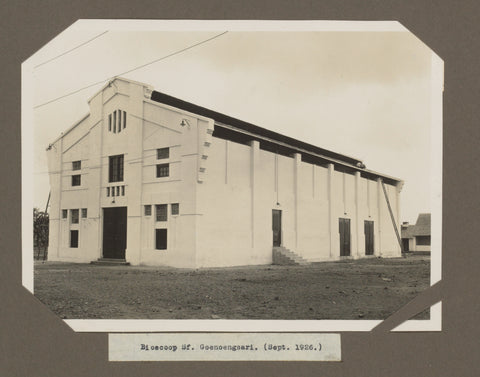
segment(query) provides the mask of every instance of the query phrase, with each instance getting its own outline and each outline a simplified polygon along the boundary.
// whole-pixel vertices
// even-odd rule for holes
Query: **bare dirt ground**
[[[307,266],[255,266],[215,269],[192,270],[152,267],[112,266],[101,266],[86,264],[35,262],[34,292],[36,297],[62,318],[77,319],[96,318],[115,319],[119,318],[146,319],[359,319],[384,319],[397,310],[429,286],[430,260],[428,256],[410,256],[406,258],[384,259],[376,258],[317,263]],[[428,311],[421,314],[420,318],[428,318]]]

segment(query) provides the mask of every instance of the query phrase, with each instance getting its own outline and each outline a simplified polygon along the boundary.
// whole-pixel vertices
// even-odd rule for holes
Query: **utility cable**
[[[47,63],[57,59],[89,43],[103,35],[108,32],[108,30],[101,33],[87,41],[59,55],[54,57],[35,66],[33,67],[36,68],[37,68]]]
[[[212,37],[172,53],[162,57],[154,60],[150,62],[136,67],[118,74],[107,79],[102,80],[86,86],[66,94],[43,103],[38,105],[34,106],[34,109],[36,109],[56,101],[66,97],[77,93],[86,89],[105,82],[114,78],[118,76],[121,76],[132,72],[168,58],[186,51],[200,45],[210,41],[219,37],[229,32],[225,31]]]

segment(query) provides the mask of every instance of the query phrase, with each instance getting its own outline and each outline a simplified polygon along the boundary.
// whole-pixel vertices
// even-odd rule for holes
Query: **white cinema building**
[[[155,91],[148,85],[121,78],[114,78],[89,100],[90,112],[53,142],[47,149],[51,194],[48,260],[85,263],[100,260],[117,260],[136,265],[166,266],[192,268],[271,264],[275,253],[288,250],[310,262],[370,256],[396,257],[402,254],[394,227],[399,223],[400,192],[403,184],[402,180],[369,170],[359,160],[306,143]]]

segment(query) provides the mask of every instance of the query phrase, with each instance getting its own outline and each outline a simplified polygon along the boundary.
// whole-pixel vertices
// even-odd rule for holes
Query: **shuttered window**
[[[157,159],[165,159],[169,158],[169,148],[167,147],[168,148],[163,148],[157,149]]]
[[[78,230],[71,230],[70,233],[70,247],[73,248],[78,248]]]
[[[155,241],[156,249],[159,250],[166,250],[167,248],[167,229],[155,229]]]

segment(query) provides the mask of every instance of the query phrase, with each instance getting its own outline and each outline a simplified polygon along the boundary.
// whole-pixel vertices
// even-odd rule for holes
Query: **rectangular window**
[[[110,195],[110,187],[107,187],[107,197],[111,196]]]
[[[121,188],[121,195],[124,196],[125,194],[125,186],[122,185]]]
[[[171,214],[174,215],[178,215],[179,213],[179,203],[172,203],[171,206]]]
[[[114,111],[113,116],[113,132],[116,133],[116,111]]]
[[[70,233],[70,247],[73,248],[78,248],[78,230],[71,230]]]
[[[71,212],[71,223],[74,224],[78,224],[79,222],[79,210],[77,209],[72,209]]]
[[[167,210],[167,205],[165,204],[161,204],[163,205],[156,205],[156,221],[167,221],[168,217]]]
[[[431,236],[416,236],[416,244],[420,246],[427,246],[431,245]]]
[[[72,170],[80,170],[81,168],[81,161],[73,161],[72,164]]]
[[[109,114],[109,124],[108,129],[111,133],[112,129],[112,114]]]
[[[117,186],[116,189],[116,196],[120,196],[120,186]]]
[[[123,127],[125,130],[126,126],[126,113],[127,112],[123,111]]]
[[[82,208],[82,218],[87,218],[87,208]]]
[[[62,211],[62,217],[63,219],[67,219],[68,215],[68,210],[64,209]]]
[[[80,186],[81,184],[81,175],[72,175],[72,186]]]
[[[159,250],[166,250],[167,248],[167,229],[155,229],[155,241],[156,249]]]
[[[109,182],[116,182],[123,181],[124,165],[124,156],[122,155],[117,155],[115,156],[110,156],[109,159]]]
[[[169,175],[169,164],[157,164],[156,167],[156,177],[168,177]]]
[[[167,147],[168,148],[163,148],[157,149],[157,159],[165,159],[169,158],[169,148]]]
[[[144,208],[144,212],[145,216],[151,216],[151,205],[145,205]]]

